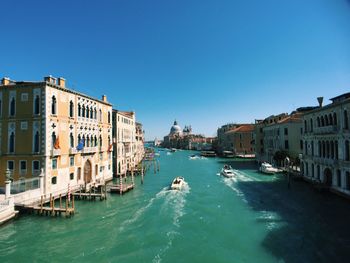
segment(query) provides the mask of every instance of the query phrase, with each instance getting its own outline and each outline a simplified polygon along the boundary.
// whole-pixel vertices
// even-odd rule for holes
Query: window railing
[[[11,194],[15,194],[27,191],[36,189],[40,187],[40,178],[38,177],[36,178],[24,179],[17,181],[12,182],[11,185]]]

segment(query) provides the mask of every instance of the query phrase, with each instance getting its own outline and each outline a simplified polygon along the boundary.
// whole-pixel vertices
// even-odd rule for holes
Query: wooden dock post
[[[62,208],[62,197],[60,193],[59,198],[60,203],[59,207]]]
[[[144,182],[144,168],[142,168],[141,171],[141,184],[145,183]]]
[[[122,174],[120,177],[120,195],[122,195],[122,184],[123,186],[122,182],[123,178],[122,180]]]
[[[43,196],[41,196],[41,206],[40,213],[42,216],[43,212]]]

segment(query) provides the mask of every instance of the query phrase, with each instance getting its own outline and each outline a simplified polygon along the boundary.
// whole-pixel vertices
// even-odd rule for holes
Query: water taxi
[[[184,178],[182,177],[176,177],[173,181],[170,188],[172,189],[170,190],[181,190],[185,184]]]
[[[215,151],[202,151],[201,154],[201,156],[208,157],[216,157],[216,155]]]
[[[235,175],[231,166],[229,165],[224,165],[224,166],[221,171],[221,175],[222,175],[229,178],[232,177],[236,176]]]
[[[280,172],[280,170],[276,168],[275,168],[270,164],[265,162],[263,163],[262,163],[259,169],[259,171],[265,174],[270,174],[268,175],[274,174]]]

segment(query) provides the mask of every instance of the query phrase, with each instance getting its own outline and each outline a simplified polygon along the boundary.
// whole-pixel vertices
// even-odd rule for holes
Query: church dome
[[[178,125],[176,119],[174,122],[174,125],[171,127],[170,132],[171,135],[177,134],[181,134],[182,132],[182,130],[180,126]]]

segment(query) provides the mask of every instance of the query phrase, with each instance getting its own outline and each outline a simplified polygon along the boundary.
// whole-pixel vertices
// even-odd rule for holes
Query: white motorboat
[[[267,174],[276,174],[274,173],[280,172],[280,170],[276,168],[275,168],[270,164],[265,162],[263,163],[262,163],[259,169],[260,172]]]
[[[222,168],[221,172],[221,176],[222,175],[229,178],[232,177],[236,176],[235,175],[235,173],[233,171],[232,167],[228,165],[226,165]]]
[[[184,178],[182,177],[176,177],[173,181],[170,188],[172,189],[170,190],[181,190],[185,184]]]

